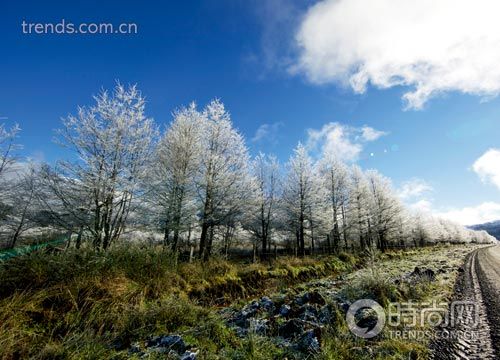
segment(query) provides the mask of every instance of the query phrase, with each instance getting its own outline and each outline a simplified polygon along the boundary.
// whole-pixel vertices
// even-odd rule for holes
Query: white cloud
[[[269,140],[269,141],[274,143],[277,141],[277,137],[279,133],[279,129],[284,125],[282,122],[274,122],[276,123],[269,124],[267,123],[260,125],[255,134],[251,140],[252,142],[256,142],[264,140]]]
[[[355,161],[361,153],[366,142],[373,141],[386,134],[385,132],[379,131],[367,126],[360,128],[348,126],[336,122],[332,122],[324,125],[320,130],[312,129],[308,129],[308,138],[306,144],[310,150],[318,150],[323,154],[334,154],[341,159],[348,161]]]
[[[380,131],[368,126],[364,126],[361,130],[361,134],[362,138],[366,141],[373,141],[387,134],[386,132]]]
[[[500,220],[500,203],[489,201],[473,206],[469,206],[461,208],[454,208],[442,210],[432,209],[432,205],[429,208],[435,216],[454,221],[463,225],[469,225],[480,224],[492,221]],[[500,188],[500,149],[490,149],[475,161],[472,167],[473,171],[480,177],[483,182],[492,184]]]
[[[432,191],[433,189],[431,185],[424,180],[417,178],[413,178],[413,179],[403,182],[398,192],[399,197],[404,200],[414,199]]]
[[[500,189],[500,150],[496,149],[490,149],[474,162],[472,168],[479,176],[483,182],[487,183],[491,183]]]
[[[500,204],[493,202],[485,202],[476,206],[469,207],[465,207],[460,209],[451,209],[446,211],[440,212],[434,212],[435,216],[443,218],[454,221],[463,225],[468,225],[481,224],[487,222],[498,220],[500,219]]]
[[[500,1],[494,0],[323,0],[310,8],[304,16],[296,35],[296,44],[299,50],[298,59],[290,71],[304,73],[311,82],[319,84],[335,82],[350,86],[356,93],[363,93],[369,84],[379,88],[388,88],[400,85],[411,87],[403,96],[408,108],[420,108],[432,97],[442,93],[453,91],[477,95],[487,98],[496,96],[500,91],[500,24],[497,17],[500,12]]]
[[[433,187],[427,182],[423,179],[417,178],[412,178],[412,179],[402,182],[400,187],[397,189],[397,193],[401,200],[402,200],[407,204],[408,208],[419,213],[427,213],[431,214],[433,210],[433,199],[428,195],[433,191]]]
[[[459,208],[437,209],[431,199],[423,198],[407,205],[409,208],[419,213],[425,213],[437,217],[452,221],[465,226],[480,224],[493,221],[500,220],[500,203],[490,202],[485,202],[478,205]]]
[[[461,208],[447,208],[435,206],[434,201],[429,195],[433,190],[432,186],[423,179],[415,178],[402,183],[398,190],[399,197],[407,204],[410,209],[421,213],[425,213],[464,225],[471,225],[500,220],[500,203],[492,202],[484,202],[480,204]],[[480,175],[483,181],[491,182],[500,187],[500,150],[490,149],[474,163],[473,170]]]

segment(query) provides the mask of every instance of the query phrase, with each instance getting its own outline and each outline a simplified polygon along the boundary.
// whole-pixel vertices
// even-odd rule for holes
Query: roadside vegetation
[[[341,291],[348,299],[353,301],[366,298],[375,300],[382,305],[389,314],[389,303],[414,303],[412,309],[416,310],[416,326],[391,326],[387,324],[381,334],[372,340],[366,340],[354,337],[347,329],[339,335],[332,337],[325,345],[325,352],[334,354],[326,358],[333,359],[369,359],[373,357],[383,359],[426,359],[430,358],[429,346],[438,328],[431,326],[427,318],[422,320],[421,316],[426,313],[419,312],[424,308],[430,307],[434,304],[449,304],[453,297],[453,291],[457,277],[463,270],[463,266],[466,255],[483,245],[469,245],[467,246],[441,246],[437,248],[427,248],[402,252],[392,252],[378,256],[378,260],[368,263],[366,267],[352,273],[346,279],[346,284]],[[339,342],[343,343],[344,354],[340,354],[334,349]],[[361,353],[355,356],[349,355],[353,348],[361,349]],[[329,347],[330,342],[333,346]]]
[[[459,265],[472,246],[452,246],[375,254],[371,260],[351,254],[313,258],[282,257],[271,263],[247,263],[214,258],[209,261],[180,262],[163,247],[114,246],[106,252],[97,253],[90,249],[59,251],[40,251],[2,263],[0,270],[0,358],[69,359],[135,358],[131,348],[141,346],[155,335],[180,334],[201,359],[261,359],[304,358],[302,354],[280,346],[271,337],[251,332],[240,338],[221,314],[221,309],[239,309],[252,300],[267,294],[275,303],[317,289],[328,303],[335,304],[327,292],[333,289],[347,301],[369,297],[385,305],[389,301],[436,299],[446,298],[450,293]],[[424,359],[427,353],[426,342],[388,339],[362,340],[349,332],[340,308],[336,308],[337,320],[326,327],[321,338],[321,351],[309,354],[320,359]],[[395,281],[416,266],[427,267],[439,274],[434,281],[421,281],[410,287],[403,281]],[[318,279],[326,281],[323,285]]]
[[[265,263],[252,264],[231,262],[221,259],[213,259],[208,262],[181,263],[163,247],[113,247],[105,253],[97,253],[90,249],[70,250],[62,252],[40,251],[2,263],[0,269],[1,286],[0,291],[0,359],[27,358],[95,358],[128,357],[127,350],[122,354],[115,350],[128,349],[132,342],[145,340],[153,335],[193,329],[204,332],[201,338],[191,332],[191,338],[204,353],[214,355],[225,349],[245,350],[250,339],[236,340],[234,335],[214,313],[213,308],[263,293],[276,291],[313,278],[346,273],[359,265],[359,258],[351,256],[339,258],[334,256],[321,257],[317,259],[281,258],[271,264]],[[262,344],[261,352],[268,345]]]

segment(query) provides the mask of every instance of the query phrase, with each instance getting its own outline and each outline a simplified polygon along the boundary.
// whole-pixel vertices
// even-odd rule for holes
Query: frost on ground
[[[363,268],[347,275],[333,276],[307,282],[277,293],[270,293],[248,302],[243,302],[215,311],[238,338],[254,341],[267,341],[276,348],[280,355],[298,359],[314,356],[321,358],[352,359],[379,358],[389,359],[404,356],[412,358],[426,358],[431,354],[427,351],[429,338],[417,339],[408,339],[392,338],[385,332],[373,339],[367,340],[359,338],[350,333],[345,324],[345,315],[351,303],[362,298],[371,298],[386,306],[389,301],[441,302],[450,298],[457,275],[461,272],[466,255],[480,246],[443,246],[438,248],[428,248],[403,252],[392,252],[384,255],[376,254],[368,255],[372,260]],[[373,326],[373,315],[366,311],[356,318],[366,326]]]

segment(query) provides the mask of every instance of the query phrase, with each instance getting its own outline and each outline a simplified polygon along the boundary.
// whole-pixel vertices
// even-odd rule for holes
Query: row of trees
[[[118,85],[112,93],[104,92],[95,98],[95,105],[79,108],[78,113],[63,120],[63,127],[58,133],[58,142],[74,155],[69,159],[52,165],[17,162],[13,155],[18,127],[8,130],[0,126],[0,180],[2,184],[0,197],[0,227],[9,246],[14,246],[23,232],[30,228],[43,226],[66,231],[74,237],[76,247],[89,240],[94,248],[104,250],[128,233],[139,230],[161,235],[162,243],[175,251],[195,246],[200,258],[208,259],[215,250],[227,252],[236,245],[249,244],[264,257],[278,247],[288,247],[300,255],[316,251],[356,250],[376,247],[382,251],[394,246],[420,246],[435,242],[489,242],[493,239],[484,232],[475,232],[445,221],[407,211],[400,202],[388,179],[374,170],[363,171],[356,165],[348,165],[334,154],[326,154],[319,160],[313,160],[300,142],[283,168],[274,156],[259,154],[251,160],[244,138],[233,126],[230,115],[221,102],[216,99],[200,110],[194,103],[175,112],[171,123],[162,133],[145,113],[145,101],[137,88]]]

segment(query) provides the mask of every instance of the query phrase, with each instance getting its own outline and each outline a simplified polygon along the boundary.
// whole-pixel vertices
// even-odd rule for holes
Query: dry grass
[[[348,275],[345,284],[340,291],[347,298],[352,301],[368,298],[373,299],[385,306],[392,302],[406,302],[410,301],[416,304],[447,302],[451,297],[459,268],[463,263],[466,255],[481,245],[449,245],[402,251],[393,251],[383,254],[371,255],[375,258],[367,260],[367,266]],[[399,328],[386,328],[377,338],[366,340],[358,338],[347,331],[345,321],[338,325],[336,331],[326,338],[323,350],[323,358],[328,359],[416,359],[425,359],[429,358],[428,343],[430,336],[416,339],[391,337],[387,330],[403,330]],[[436,279],[432,281],[425,280],[406,282],[402,276],[413,271],[416,267],[433,270],[436,274]],[[417,327],[409,329],[431,333],[434,329],[427,325],[420,327],[420,319],[417,312]]]
[[[310,259],[281,258],[273,264],[256,264],[234,263],[219,258],[208,262],[179,263],[174,256],[161,248],[116,247],[105,253],[98,253],[88,250],[49,253],[39,252],[4,263],[0,265],[0,352],[0,359],[32,358],[37,359],[121,358],[129,356],[125,350],[132,342],[141,341],[152,335],[181,332],[195,344],[208,359],[214,354],[226,352],[228,357],[241,358],[250,345],[256,358],[272,358],[282,353],[266,339],[253,339],[235,340],[234,334],[221,322],[208,305],[216,303],[222,304],[266,291],[271,287],[286,286],[314,277],[325,276],[350,269],[353,264],[347,264],[334,257]],[[203,336],[195,335],[203,328]]]
[[[469,246],[451,246],[375,255],[376,259],[366,261],[368,266],[352,273],[360,264],[359,257],[349,254],[311,258],[280,258],[272,263],[238,263],[216,258],[208,262],[179,263],[174,256],[161,248],[116,247],[105,253],[96,253],[88,250],[53,253],[38,252],[0,265],[0,359],[115,359],[128,358],[127,348],[132,343],[156,334],[179,333],[190,343],[198,348],[202,359],[280,359],[289,356],[267,338],[252,336],[243,339],[237,338],[216,314],[213,307],[304,283],[308,280],[348,272],[344,293],[354,298],[371,297],[383,303],[412,297],[422,299],[443,299],[450,295],[456,274],[456,269],[467,252],[473,249]],[[425,358],[426,346],[422,343],[381,338],[373,343],[355,338],[341,320],[331,332],[323,337],[323,349],[320,359],[376,359]],[[396,286],[392,280],[416,266],[451,270],[439,274],[436,282],[406,289],[403,284]]]

